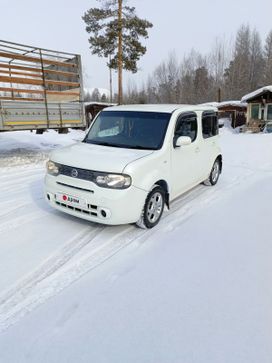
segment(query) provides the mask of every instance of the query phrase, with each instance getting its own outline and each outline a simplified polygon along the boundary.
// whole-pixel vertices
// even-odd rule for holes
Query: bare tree
[[[264,84],[267,85],[272,85],[272,30],[271,30],[268,35],[265,42],[264,53]]]
[[[262,85],[263,80],[261,76],[263,74],[264,66],[264,62],[263,53],[260,35],[259,34],[256,29],[254,29],[251,35],[250,53],[249,86],[250,90],[253,90],[262,86],[263,84]]]

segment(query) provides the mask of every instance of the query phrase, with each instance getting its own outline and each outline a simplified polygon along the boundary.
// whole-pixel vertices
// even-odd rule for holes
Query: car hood
[[[142,150],[122,148],[118,148],[84,143],[80,142],[54,151],[49,155],[51,160],[57,163],[84,169],[102,171],[116,173],[122,173],[123,169],[130,163],[138,159],[146,156],[154,152],[153,150]]]

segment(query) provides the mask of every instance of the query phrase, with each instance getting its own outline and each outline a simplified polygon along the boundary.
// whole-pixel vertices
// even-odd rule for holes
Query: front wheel
[[[157,225],[162,215],[164,209],[165,201],[165,193],[163,189],[159,186],[155,186],[150,192],[147,197],[145,203],[142,213],[141,217],[136,223],[138,227],[151,229],[156,225]]]
[[[215,185],[217,182],[219,178],[221,170],[221,167],[219,159],[216,159],[214,163],[211,171],[209,176],[207,180],[204,181],[204,184],[207,185]]]

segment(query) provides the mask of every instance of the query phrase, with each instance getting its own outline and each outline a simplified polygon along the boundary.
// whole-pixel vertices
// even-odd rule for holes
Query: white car
[[[222,157],[218,142],[218,124],[216,108],[200,106],[164,105],[129,105],[105,108],[96,118],[83,141],[55,151],[50,155],[50,159],[47,164],[47,172],[45,180],[45,190],[46,198],[52,207],[78,217],[95,222],[111,225],[133,223],[145,228],[152,228],[159,222],[165,206],[170,207],[171,201],[201,182],[211,185],[215,185],[222,170]]]

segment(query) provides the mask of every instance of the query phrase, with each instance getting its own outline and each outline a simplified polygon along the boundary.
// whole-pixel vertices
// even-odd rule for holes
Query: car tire
[[[204,185],[212,186],[215,185],[218,181],[221,171],[221,167],[220,160],[217,158],[214,163],[209,176],[207,180],[204,181]]]
[[[164,209],[165,201],[165,192],[163,188],[157,185],[156,184],[152,190],[151,190],[146,199],[142,214],[140,218],[136,223],[138,227],[146,229],[150,229],[157,225],[162,215]]]

